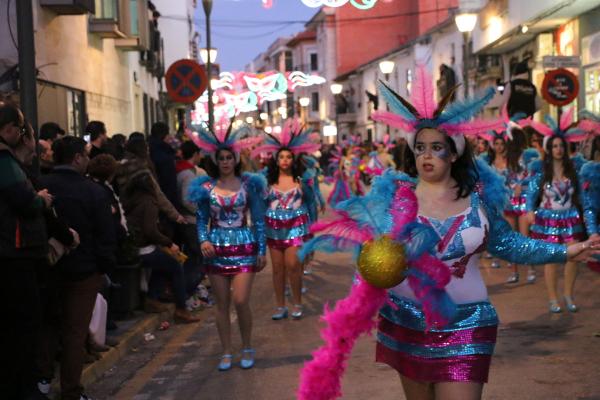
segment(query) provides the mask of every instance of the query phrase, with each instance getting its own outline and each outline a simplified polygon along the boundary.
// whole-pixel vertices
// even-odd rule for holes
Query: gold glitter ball
[[[374,240],[366,242],[363,246],[357,261],[359,271],[363,279],[370,284],[376,287],[385,289],[393,287],[401,283],[405,278],[405,272],[408,267],[407,262],[405,249],[403,245],[393,241],[389,236],[383,236]]]

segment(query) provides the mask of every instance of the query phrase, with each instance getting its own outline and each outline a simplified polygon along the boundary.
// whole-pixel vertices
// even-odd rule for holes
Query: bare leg
[[[434,387],[431,383],[418,382],[399,374],[402,384],[405,395],[407,400],[435,400],[435,396]]]
[[[480,400],[482,396],[483,384],[474,382],[445,382],[441,383],[434,384],[435,390],[435,400]]]
[[[229,277],[214,274],[210,274],[209,277],[216,299],[217,311],[216,319],[218,331],[224,354],[231,354],[231,325],[229,312],[230,306],[230,288],[231,282]]]
[[[557,286],[558,275],[557,271],[560,265],[556,264],[546,264],[544,269],[546,286],[548,295],[550,301],[558,301]]]
[[[238,322],[241,334],[243,349],[251,349],[252,314],[249,303],[252,286],[255,274],[253,273],[242,273],[233,277],[232,283],[233,291],[232,296],[238,318]]]
[[[578,271],[578,264],[575,262],[567,262],[565,266],[564,287],[564,295],[568,297],[573,297],[574,288],[577,275]]]
[[[513,231],[519,231],[518,217],[514,216],[505,216],[505,218],[511,227]],[[513,265],[511,262],[513,273],[514,275],[518,275],[519,271],[519,265],[515,263]]]
[[[286,273],[284,261],[284,252],[270,247],[269,251],[270,251],[272,267],[272,273],[273,285],[275,293],[277,307],[285,307],[285,293]]]
[[[289,278],[291,289],[293,304],[298,305],[302,304],[302,297],[301,293],[302,287],[302,267],[297,256],[298,247],[290,247],[285,250],[285,260],[286,272]]]
[[[529,228],[531,224],[529,217],[525,214],[518,218],[518,220],[519,232],[524,236],[528,237],[529,235]],[[534,280],[535,278],[536,272],[534,266],[530,265],[528,267],[528,276],[533,276]]]

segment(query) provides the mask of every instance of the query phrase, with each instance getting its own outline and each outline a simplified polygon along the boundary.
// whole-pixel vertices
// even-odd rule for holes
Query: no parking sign
[[[172,64],[169,68],[165,76],[167,91],[170,98],[175,102],[186,104],[191,104],[201,96],[208,86],[208,79],[205,68],[193,60],[183,59]]]

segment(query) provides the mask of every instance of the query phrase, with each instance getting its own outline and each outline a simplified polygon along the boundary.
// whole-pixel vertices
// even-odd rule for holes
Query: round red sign
[[[563,106],[569,104],[577,98],[579,87],[578,77],[567,69],[556,69],[546,73],[545,76],[542,87],[542,97],[549,103],[556,106]]]
[[[201,96],[206,89],[208,84],[208,80],[205,68],[195,61],[187,59],[182,59],[172,64],[167,71],[165,78],[168,95],[175,102],[187,104],[191,104]]]

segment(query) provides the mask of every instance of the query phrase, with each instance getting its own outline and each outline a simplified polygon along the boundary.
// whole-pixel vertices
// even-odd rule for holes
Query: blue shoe
[[[558,302],[558,300],[551,300],[550,302],[550,306],[549,308],[551,313],[561,313],[562,311],[562,310]]]
[[[240,361],[240,367],[243,369],[250,369],[254,366],[255,362],[254,356],[255,354],[255,350],[250,348],[251,349],[243,349],[242,352],[242,358]],[[245,354],[249,356],[249,358],[244,358]]]
[[[303,315],[303,306],[301,305],[294,305],[294,310],[291,314],[292,318],[296,320],[301,319]]]
[[[231,369],[232,367],[233,354],[225,354],[221,356],[221,360],[218,366],[218,370],[221,371],[227,371]]]
[[[564,296],[564,299],[566,303],[567,307],[567,308],[570,312],[574,313],[578,311],[578,307],[573,303],[573,299],[572,298],[568,296]]]
[[[272,320],[280,320],[284,319],[288,317],[288,311],[287,307],[279,307],[276,309],[276,313],[272,315]]]

